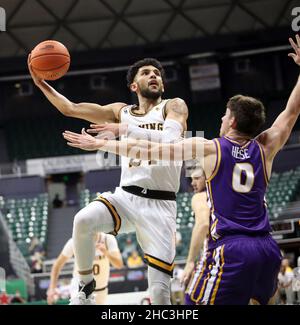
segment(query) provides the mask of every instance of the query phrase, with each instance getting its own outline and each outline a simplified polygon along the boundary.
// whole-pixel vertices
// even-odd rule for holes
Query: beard
[[[158,91],[152,91],[148,88],[144,88],[146,89],[140,89],[140,92],[143,97],[151,100],[155,100],[161,97],[163,93],[162,90],[163,89],[156,90]]]

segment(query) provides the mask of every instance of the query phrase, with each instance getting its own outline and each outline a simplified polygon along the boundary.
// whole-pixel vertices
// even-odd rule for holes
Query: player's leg
[[[150,266],[148,266],[148,281],[151,304],[156,305],[169,305],[171,304],[170,295],[170,282],[171,276]]]
[[[175,247],[176,219],[176,203],[172,201],[164,201],[141,198],[136,198],[136,206],[144,207],[143,208],[145,212],[143,215],[138,215],[138,220],[136,220],[136,229],[137,239],[144,253],[144,257],[149,266],[148,271],[148,280],[151,299],[151,304],[171,304],[170,295],[170,280],[174,269]]]
[[[87,298],[94,290],[93,272],[92,267],[95,254],[95,246],[94,237],[97,232],[110,232],[114,230],[114,222],[111,214],[107,207],[102,202],[94,201],[77,213],[74,219],[73,228],[73,233],[74,253],[79,273],[78,277],[82,287],[82,291],[86,294]]]
[[[275,294],[271,297],[267,303],[267,305],[274,305],[279,304],[279,290],[276,290]],[[260,302],[255,299],[252,298],[250,301],[250,305],[260,305]]]
[[[260,268],[257,267],[257,278],[253,292],[253,296],[259,303],[264,305],[269,304],[274,304],[278,295],[277,296],[278,286],[278,275],[280,267],[281,261],[281,254],[277,244],[272,237],[269,235],[255,241],[256,246],[258,265]]]
[[[93,236],[98,232],[103,232],[107,233],[111,232],[116,235],[120,232],[129,232],[133,230],[133,225],[127,217],[131,203],[120,188],[116,188],[116,190],[113,194],[109,192],[103,193],[93,202],[83,209],[75,216],[73,228],[74,251],[79,273],[79,278],[85,285],[82,290],[86,290],[87,294],[94,290],[94,284],[92,272],[92,268],[95,251]]]
[[[251,239],[245,238],[236,238],[226,241],[215,248],[208,250],[202,268],[196,269],[188,289],[186,299],[186,304],[213,305],[248,305],[249,301],[252,296],[252,292],[256,278],[255,276],[256,256],[253,256],[251,247],[248,243]]]
[[[105,289],[100,291],[96,291],[95,293],[95,297],[96,305],[105,305],[107,302],[108,290],[107,288]]]
[[[79,282],[78,278],[73,276],[73,277],[69,286],[70,298],[72,301],[75,298],[78,293]]]

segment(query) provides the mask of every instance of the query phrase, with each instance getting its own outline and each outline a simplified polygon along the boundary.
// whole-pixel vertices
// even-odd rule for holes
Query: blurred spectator
[[[289,265],[289,260],[286,258],[284,258],[281,263],[280,271],[278,275],[279,296],[280,302],[280,303],[285,305],[286,304],[290,305],[293,304],[293,292],[292,287],[293,275],[293,271]]]
[[[52,202],[53,208],[61,208],[63,205],[63,201],[59,198],[59,194],[56,193],[55,197]]]
[[[173,277],[171,280],[171,301],[172,305],[183,305],[184,303],[184,287],[181,285],[180,280],[182,276],[183,272],[183,270],[179,265],[175,265],[173,273]]]
[[[137,250],[133,250],[127,260],[127,266],[130,268],[136,268],[140,267],[144,265],[144,263],[141,257],[138,253]]]
[[[182,236],[180,232],[178,231],[176,231],[176,247],[182,245]]]
[[[0,305],[8,305],[10,303],[10,299],[9,295],[5,292],[1,292],[0,290]]]
[[[0,209],[3,209],[5,205],[4,197],[0,195]]]
[[[42,245],[37,237],[33,237],[30,244],[29,249],[29,253],[30,255],[34,255],[37,251],[38,252],[43,256],[45,256],[45,251]]]
[[[21,175],[21,168],[17,160],[15,159],[14,159],[12,167],[12,171],[14,175],[15,174],[19,176]]]
[[[43,262],[45,255],[45,251],[42,244],[40,242],[37,237],[33,237],[31,243],[29,247],[29,252],[30,256],[29,259],[29,263],[31,270],[32,273],[38,273],[42,272],[43,268]]]
[[[124,261],[125,261],[129,258],[128,257],[132,252],[137,250],[137,246],[136,245],[132,240],[130,236],[127,236],[126,242],[124,247],[122,251],[122,256]]]
[[[300,255],[297,260],[297,268],[296,266],[293,270],[293,274],[294,274],[292,286],[293,288],[293,292],[295,293],[296,303],[299,304],[300,304]]]
[[[18,290],[17,289],[15,293],[12,297],[10,301],[10,303],[25,303],[26,301],[21,295],[20,291]]]
[[[182,240],[182,235],[177,229],[176,234],[175,240],[176,250],[176,255],[178,256],[182,256],[186,253],[184,252],[185,246]]]
[[[37,250],[30,258],[31,263],[30,268],[31,266],[31,272],[34,273],[41,273],[43,270],[43,256]]]

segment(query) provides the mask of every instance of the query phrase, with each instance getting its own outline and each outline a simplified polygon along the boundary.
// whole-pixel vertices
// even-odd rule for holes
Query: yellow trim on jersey
[[[211,238],[215,241],[221,237],[217,232],[216,230],[217,224],[219,220],[217,219],[215,223],[215,227],[212,229],[211,233]],[[212,232],[213,230],[214,232],[213,234]]]
[[[216,253],[216,248],[213,252],[212,261],[208,267],[209,270],[206,277],[204,281],[198,297],[196,301],[197,304],[202,298],[207,285],[209,280],[211,276],[211,271],[214,261],[214,260]]]
[[[213,223],[210,228],[210,232],[212,233],[216,226],[218,221],[218,219],[216,219]]]
[[[216,175],[219,169],[221,160],[221,149],[220,144],[218,139],[213,139],[215,140],[214,143],[216,144],[217,150],[217,160],[214,170],[212,174],[207,180],[207,182],[210,182]]]
[[[266,185],[268,185],[269,181],[267,170],[266,171],[265,156],[263,150],[261,147],[261,146],[257,140],[256,142],[259,148],[262,162],[263,166],[264,175],[265,179]]]
[[[137,105],[132,105],[128,110],[130,114],[131,115],[137,117],[143,117],[147,115],[149,113],[154,110],[159,110],[161,111],[163,120],[165,120],[167,114],[166,113],[166,105],[169,100],[170,99],[162,99],[160,103],[159,103],[153,107],[148,111],[143,114],[139,114],[132,111],[132,108],[137,107],[139,106]],[[161,105],[163,103],[164,104],[161,108],[159,105]]]
[[[211,238],[215,241],[221,236],[215,231],[215,232],[213,235],[212,233],[216,228],[217,222],[218,224],[218,220],[217,218],[214,214],[215,209],[214,204],[212,192],[211,186],[211,182],[210,181],[206,181],[207,186],[209,194],[208,192],[208,194],[211,205],[211,215],[214,215],[215,219],[213,222],[213,223],[210,228],[210,233],[209,233]]]
[[[126,104],[125,105],[121,107],[118,113],[118,122],[121,123],[122,113],[124,108],[130,106]]]
[[[243,149],[250,145],[251,144],[251,140],[250,140],[244,145],[240,147]]]
[[[221,252],[221,265],[219,270],[218,277],[216,282],[215,287],[213,290],[213,293],[210,300],[210,304],[213,305],[215,301],[216,295],[219,288],[220,283],[223,272],[223,268],[225,263],[224,256],[224,249],[225,245],[222,245]]]
[[[195,284],[190,296],[190,299],[194,302],[198,301],[197,300],[197,298],[195,298],[195,292],[197,288],[199,283],[201,280],[205,270],[206,269],[207,259],[209,255],[207,254],[204,259],[203,265],[202,266],[201,271],[199,275],[198,279]]]
[[[247,143],[241,146],[241,144],[239,142],[232,139],[226,136],[224,136],[224,138],[233,143],[237,144],[243,149],[248,146],[251,142],[251,140],[247,140],[249,141],[245,142]]]
[[[100,195],[100,196],[97,197],[96,200],[101,201],[109,210],[113,218],[114,222],[114,230],[112,234],[115,236],[117,235],[119,230],[121,226],[121,219],[116,210],[114,206],[106,199]]]
[[[146,261],[147,261],[150,266],[156,267],[162,271],[163,271],[169,274],[172,274],[174,267],[174,262],[170,264],[170,263],[165,262],[147,254],[144,254],[144,257]]]
[[[143,114],[134,113],[132,110],[132,108],[135,108],[139,106],[137,105],[132,105],[128,110],[130,114],[131,115],[137,117],[142,117],[148,114],[152,109],[152,108],[148,111]]]

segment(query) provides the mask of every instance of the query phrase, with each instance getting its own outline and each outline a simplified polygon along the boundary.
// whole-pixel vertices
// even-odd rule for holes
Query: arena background
[[[134,61],[146,57],[154,57],[162,61],[166,70],[167,80],[165,98],[180,97],[187,102],[189,109],[188,129],[195,132],[203,129],[206,138],[217,137],[227,98],[238,93],[261,98],[267,109],[267,121],[265,127],[269,127],[284,106],[299,74],[299,69],[287,55],[290,50],[288,39],[300,29],[300,10],[292,12],[299,2],[276,0],[157,0],[151,1],[125,0],[1,0],[0,51],[0,266],[6,272],[6,287],[0,279],[0,292],[5,290],[11,299],[18,289],[27,303],[44,305],[52,263],[71,234],[73,215],[95,197],[96,193],[114,189],[119,182],[120,170],[114,155],[90,154],[66,146],[61,134],[65,130],[79,131],[87,122],[68,118],[57,112],[33,84],[27,70],[27,56],[36,44],[44,40],[53,39],[62,42],[70,50],[71,66],[67,75],[51,84],[73,102],[87,101],[104,104],[116,101],[134,102],[135,98],[128,91],[125,78],[127,69]],[[276,158],[267,198],[274,237],[293,267],[297,267],[297,259],[300,254],[300,124],[298,120],[288,143]],[[138,304],[148,296],[145,267],[137,269],[112,270],[109,287],[111,304]],[[182,266],[186,259],[193,220],[190,204],[191,193],[190,180],[183,171],[181,186],[178,196],[177,228],[182,238],[177,247],[177,263]],[[32,261],[28,248],[33,237],[37,237],[46,253],[42,273],[30,273]],[[71,278],[72,263],[67,263],[60,282],[62,286]],[[53,208],[52,202],[57,192],[64,203],[62,208]],[[128,236],[118,236],[118,241],[122,251],[125,247]],[[135,243],[135,237],[132,233],[129,238]],[[0,303],[7,303],[3,297]],[[58,300],[63,304],[67,300]]]

